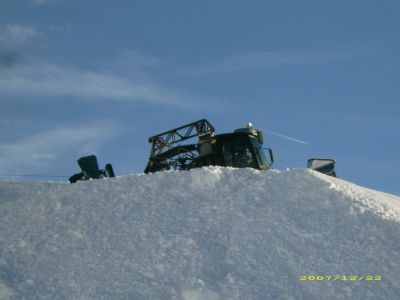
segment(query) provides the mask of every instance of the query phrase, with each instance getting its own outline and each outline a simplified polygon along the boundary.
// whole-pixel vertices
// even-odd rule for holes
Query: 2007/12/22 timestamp
[[[380,281],[382,280],[382,276],[374,276],[370,275],[366,276],[358,276],[354,275],[348,276],[324,276],[320,275],[316,276],[312,275],[302,275],[298,277],[300,281]]]

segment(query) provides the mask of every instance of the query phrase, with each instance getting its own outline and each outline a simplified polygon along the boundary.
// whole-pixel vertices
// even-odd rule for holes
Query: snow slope
[[[307,169],[262,172],[250,169],[229,169],[216,167],[177,172],[165,172],[148,175],[141,174],[74,184],[0,182],[0,299],[182,299],[186,300],[225,299],[399,299],[400,291],[400,197],[366,189]],[[381,276],[381,280],[316,280],[300,281],[301,275],[343,276]]]

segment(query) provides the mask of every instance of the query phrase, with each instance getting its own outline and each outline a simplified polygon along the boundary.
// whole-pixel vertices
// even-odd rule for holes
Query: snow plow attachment
[[[331,176],[336,177],[335,166],[336,161],[333,159],[327,159],[313,158],[308,160],[308,168],[322,173]]]
[[[70,183],[74,183],[80,180],[84,180],[97,179],[107,177],[111,178],[115,176],[112,165],[111,164],[107,164],[104,169],[100,170],[98,164],[97,158],[94,154],[89,156],[79,158],[77,162],[80,167],[82,172],[72,175],[69,179]]]

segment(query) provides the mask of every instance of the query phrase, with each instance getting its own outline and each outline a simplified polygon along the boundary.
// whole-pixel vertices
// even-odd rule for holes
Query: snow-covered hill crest
[[[366,189],[308,170],[274,171],[262,172],[250,169],[229,169],[216,167],[182,172],[165,172],[148,175],[133,175],[111,179],[77,183],[73,185],[57,183],[22,183],[0,182],[0,299],[267,299],[397,299],[400,288],[398,281],[400,250],[400,197]],[[380,276],[381,280],[349,280],[350,276]],[[326,276],[325,280],[300,281],[302,275]],[[328,276],[348,276],[348,280],[328,280]]]

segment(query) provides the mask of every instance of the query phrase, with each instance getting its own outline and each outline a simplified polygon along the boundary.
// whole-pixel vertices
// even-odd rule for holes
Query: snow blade
[[[112,165],[110,164],[106,164],[105,167],[105,171],[106,177],[112,178],[110,177],[115,177],[115,176]]]
[[[327,159],[313,158],[308,160],[308,165],[307,167],[314,170],[325,174],[331,176],[336,177],[335,166],[336,161],[333,159]]]
[[[100,177],[101,173],[98,166],[97,157],[94,155],[89,155],[91,156],[82,157],[78,159],[78,163],[83,173],[89,178],[97,179]]]
[[[69,179],[69,183],[74,183],[80,180],[98,179],[100,178],[109,177],[107,178],[115,177],[115,173],[111,164],[107,164],[104,169],[99,169],[96,155],[90,155],[83,157],[79,158],[77,162],[80,167],[82,172],[72,175]]]
[[[75,174],[70,177],[69,180],[70,183],[74,183],[80,180],[85,180],[85,174],[82,172]]]

